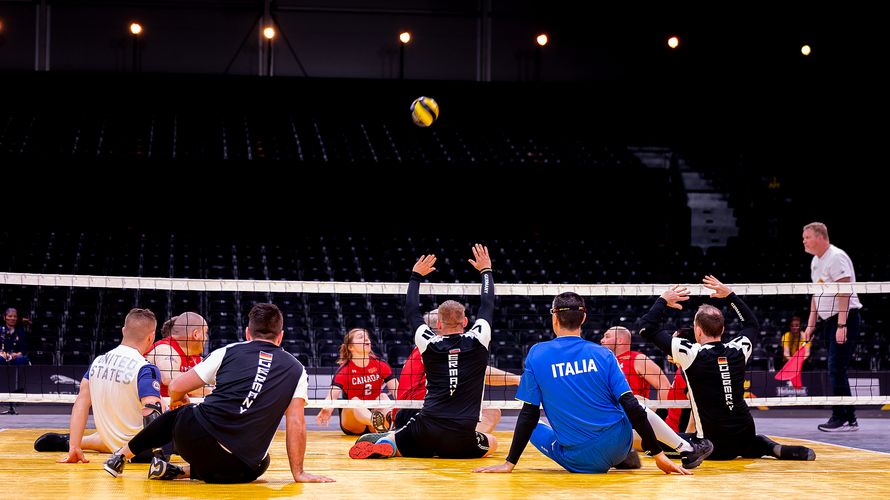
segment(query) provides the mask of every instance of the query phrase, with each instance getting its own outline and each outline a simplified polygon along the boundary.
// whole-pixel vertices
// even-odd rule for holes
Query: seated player
[[[411,352],[402,369],[399,379],[399,400],[423,400],[426,393],[426,375],[420,351],[415,347]],[[485,376],[485,384],[492,386],[519,386],[520,376],[493,367],[487,366]],[[476,431],[484,433],[490,433],[494,431],[501,417],[501,410],[496,408],[482,408],[480,419],[476,426]],[[395,412],[393,420],[393,427],[397,429],[403,427],[412,417],[418,413],[419,409],[403,408]],[[442,326],[438,319],[438,308],[424,314],[424,323],[430,326],[433,331],[438,333]]]
[[[338,400],[345,393],[345,399],[367,401],[391,401],[382,390],[384,384],[395,397],[399,384],[393,375],[390,366],[372,353],[370,336],[365,328],[353,328],[346,335],[339,351],[339,368],[335,374],[326,401]],[[378,408],[370,410],[363,407],[339,409],[340,428],[346,435],[360,435],[370,432],[387,432],[392,424],[391,411]],[[328,407],[321,410],[316,417],[317,424],[328,426],[334,408]]]
[[[655,399],[664,399],[671,384],[661,369],[645,354],[631,350],[631,332],[626,328],[618,326],[607,329],[600,343],[614,353],[629,384],[634,394],[650,400],[653,387],[655,390]]]
[[[649,399],[652,387],[656,389],[657,399],[667,398],[670,384],[661,369],[643,353],[630,350],[631,340],[631,332],[623,327],[618,326],[607,329],[600,343],[615,354],[619,365],[635,397]],[[688,469],[697,468],[712,450],[712,445],[704,439],[700,446],[704,449],[700,453],[696,453],[694,444],[679,436],[676,430],[647,408],[646,413],[650,424],[658,439],[669,453],[683,455],[683,466]],[[641,465],[635,451],[643,451],[640,435],[634,430],[634,450],[629,454],[628,459],[617,466],[619,468],[637,468]]]
[[[675,464],[665,455],[651,426],[647,412],[634,396],[612,353],[603,347],[580,338],[581,326],[587,317],[583,298],[572,292],[565,292],[554,298],[551,310],[551,319],[556,338],[533,346],[526,357],[525,368],[516,398],[524,403],[517,420],[510,452],[503,464],[478,468],[475,472],[511,473],[530,439],[539,451],[568,471],[582,473],[604,473],[626,461],[632,442],[632,428],[641,436],[643,449],[655,459],[657,467],[666,473],[692,474],[688,470]],[[542,404],[550,425],[540,421]],[[693,452],[699,455],[707,451],[703,446]]]
[[[815,452],[809,447],[782,445],[756,432],[754,420],[744,399],[744,386],[746,365],[752,351],[751,336],[760,330],[758,321],[746,304],[728,287],[710,274],[703,279],[704,286],[714,291],[711,298],[726,299],[743,327],[738,335],[725,343],[721,338],[724,332],[724,317],[720,310],[708,304],[701,305],[694,318],[695,343],[659,329],[666,307],[682,309],[680,302],[688,300],[689,290],[678,285],[664,292],[648,313],[641,318],[638,331],[644,339],[651,341],[683,368],[688,386],[688,394],[697,428],[697,436],[713,441],[714,449],[709,460],[727,460],[739,457],[756,458],[767,456],[788,460],[815,460]]]
[[[148,309],[132,309],[125,318],[122,342],[117,348],[95,358],[81,381],[79,392],[72,409],[69,434],[48,433],[41,436],[34,443],[35,451],[67,451],[68,455],[58,461],[67,463],[90,462],[84,456],[85,449],[109,454],[124,445],[142,429],[159,416],[163,409],[160,393],[160,375],[157,367],[147,362],[143,355],[153,343],[156,325],[155,315]],[[150,462],[153,455],[162,456],[160,449],[149,449],[134,458],[134,462]],[[91,406],[97,432],[84,436]]]
[[[495,294],[489,253],[487,247],[477,244],[473,248],[474,259],[468,260],[481,274],[481,302],[474,325],[467,332],[468,319],[463,305],[453,300],[444,301],[439,308],[439,321],[442,326],[439,334],[434,333],[424,321],[420,311],[419,292],[421,278],[435,270],[436,256],[424,254],[414,265],[408,286],[405,310],[426,370],[427,388],[423,408],[396,432],[368,434],[358,439],[348,453],[354,459],[400,456],[424,458],[437,456],[441,458],[480,458],[491,454],[498,448],[494,434],[480,433],[475,428],[479,421],[484,385],[485,372],[488,362]]]
[[[208,325],[202,316],[193,312],[186,312],[166,322],[162,328],[162,339],[153,344],[146,356],[147,360],[159,368],[161,376],[161,397],[168,397],[168,387],[170,383],[202,361],[202,355],[208,338]],[[189,395],[193,397],[202,397],[210,393],[210,389],[201,388]]]

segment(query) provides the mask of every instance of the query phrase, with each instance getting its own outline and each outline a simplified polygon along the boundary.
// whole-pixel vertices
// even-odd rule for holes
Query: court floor
[[[718,498],[743,495],[749,498],[779,496],[783,499],[810,497],[832,498],[857,497],[887,498],[890,493],[890,454],[810,441],[775,437],[785,443],[809,445],[817,451],[817,461],[796,462],[767,459],[720,462],[707,461],[687,477],[663,475],[648,457],[643,457],[643,469],[631,471],[613,471],[600,475],[569,474],[529,445],[513,474],[472,474],[473,467],[503,462],[512,434],[501,431],[496,433],[501,445],[494,458],[474,460],[410,459],[350,460],[346,453],[354,439],[333,431],[309,431],[305,470],[334,478],[338,482],[329,484],[294,484],[288,468],[283,431],[278,432],[271,450],[272,462],[267,473],[254,483],[243,485],[210,485],[197,481],[150,481],[146,479],[147,464],[128,464],[123,477],[114,479],[101,468],[107,455],[90,453],[88,464],[59,464],[54,461],[65,454],[33,452],[32,443],[36,437],[49,430],[66,432],[62,429],[5,428],[0,431],[0,469],[6,480],[5,496],[32,500],[68,498],[167,498],[273,498],[305,495],[338,498],[412,497],[417,498],[589,498],[622,496],[687,498],[703,495]]]

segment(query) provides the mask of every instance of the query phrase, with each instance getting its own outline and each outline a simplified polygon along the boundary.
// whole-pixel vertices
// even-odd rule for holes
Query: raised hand
[[[709,296],[713,298],[724,298],[731,294],[732,290],[712,275],[706,275],[703,279],[703,286],[715,291]]]
[[[679,303],[689,299],[689,292],[688,288],[680,285],[674,285],[674,286],[662,293],[660,297],[664,299],[669,307],[680,310],[683,306]]]
[[[432,254],[429,255],[422,255],[414,266],[412,270],[423,276],[425,276],[431,272],[437,270],[433,267],[436,261],[436,256]]]
[[[479,271],[486,269],[491,269],[491,261],[487,247],[480,244],[475,244],[472,249],[474,259],[468,259],[468,261],[473,267]]]

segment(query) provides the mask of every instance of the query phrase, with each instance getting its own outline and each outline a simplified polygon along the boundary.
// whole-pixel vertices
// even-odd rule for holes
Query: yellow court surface
[[[455,498],[587,498],[624,496],[640,498],[729,498],[740,496],[747,498],[887,498],[890,493],[890,455],[827,444],[780,438],[786,444],[804,444],[816,449],[817,459],[811,462],[779,461],[772,459],[721,461],[707,461],[694,471],[694,476],[664,476],[650,459],[644,456],[642,469],[631,471],[613,471],[600,475],[585,475],[566,472],[529,445],[513,474],[472,474],[473,467],[503,462],[513,434],[498,431],[499,449],[494,458],[475,460],[412,459],[406,458],[355,460],[348,458],[347,451],[354,439],[336,432],[322,431],[309,432],[306,459],[306,471],[332,477],[338,482],[327,484],[294,484],[287,464],[283,431],[278,432],[271,450],[272,462],[268,471],[254,483],[239,485],[210,485],[197,481],[150,481],[146,479],[148,464],[128,464],[123,477],[114,479],[101,468],[107,454],[88,453],[88,464],[59,464],[54,462],[64,454],[34,452],[32,442],[47,429],[6,429],[0,432],[0,468],[6,484],[4,495],[8,498],[46,499],[83,498],[120,499],[157,498],[272,498],[300,496],[335,498],[419,498],[424,499]]]

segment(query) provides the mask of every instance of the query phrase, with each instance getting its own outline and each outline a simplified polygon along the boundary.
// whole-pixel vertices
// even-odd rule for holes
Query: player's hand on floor
[[[59,463],[79,463],[77,462],[89,463],[89,460],[85,458],[82,449],[78,448],[74,448],[69,451],[68,455],[62,458],[57,461]]]
[[[302,483],[322,483],[335,482],[335,480],[331,478],[324,476],[311,474],[304,472],[298,475],[295,479],[295,482]]]
[[[509,462],[504,462],[503,464],[495,465],[476,468],[473,472],[480,473],[510,473],[514,469],[515,465]]]
[[[663,471],[666,474],[676,473],[682,475],[693,475],[692,472],[672,462],[663,452],[653,457],[659,469]]]

